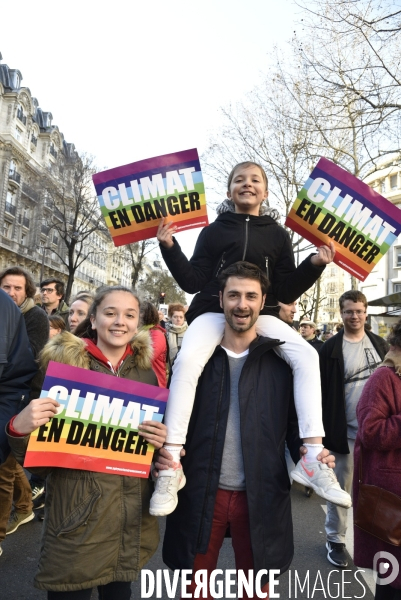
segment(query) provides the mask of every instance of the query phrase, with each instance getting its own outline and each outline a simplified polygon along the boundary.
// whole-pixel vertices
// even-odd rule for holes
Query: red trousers
[[[230,526],[233,547],[235,555],[235,562],[236,570],[242,570],[247,575],[254,567],[249,525],[249,517],[246,492],[242,491],[238,492],[219,489],[217,493],[214,511],[212,529],[208,548],[206,554],[196,554],[194,563],[193,572],[203,569],[208,571],[208,578],[212,570],[216,569],[220,550],[222,546],[228,525]],[[193,580],[186,590],[193,595],[197,585]],[[251,600],[257,599],[257,595],[249,596],[244,593],[243,598]],[[268,593],[269,583],[261,588],[264,593]],[[213,600],[209,589],[208,600]]]

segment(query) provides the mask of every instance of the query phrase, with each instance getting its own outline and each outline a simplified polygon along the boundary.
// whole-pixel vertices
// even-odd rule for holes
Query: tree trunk
[[[141,270],[141,266],[138,262],[137,264],[133,263],[133,266],[131,276],[131,281],[132,289],[136,289],[137,284],[139,277],[139,275]]]
[[[64,300],[67,305],[69,304],[72,288],[75,277],[75,270],[73,269],[69,269],[69,274],[67,282],[66,290]]]
[[[319,276],[319,278],[316,283],[316,288],[315,305],[314,309],[313,322],[317,323],[318,313],[320,302],[321,281]]]
[[[74,283],[76,267],[74,265],[74,252],[76,244],[72,241],[67,248],[68,248],[68,272],[69,272],[66,289],[64,300],[68,306],[73,284]]]

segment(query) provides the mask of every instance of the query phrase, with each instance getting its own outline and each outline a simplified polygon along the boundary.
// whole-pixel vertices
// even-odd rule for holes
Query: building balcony
[[[3,235],[1,239],[2,239],[2,245],[8,246],[12,246],[13,242],[13,240],[9,238],[8,237]]]
[[[9,181],[14,183],[18,185],[19,186],[21,182],[21,175],[15,170],[10,170],[9,173]]]
[[[30,219],[24,216],[22,216],[20,215],[18,219],[19,224],[23,225],[24,227],[29,228],[30,224]]]
[[[22,193],[32,200],[33,200],[38,203],[39,197],[39,193],[30,186],[23,182],[22,187]]]
[[[12,203],[6,202],[5,203],[5,211],[10,214],[14,216],[16,215],[16,206],[11,204]]]
[[[59,220],[63,222],[64,220],[64,216],[62,212],[56,207],[54,207],[54,214]]]
[[[17,119],[25,125],[26,125],[27,119],[25,115],[23,113],[21,109],[18,109],[17,114]]]

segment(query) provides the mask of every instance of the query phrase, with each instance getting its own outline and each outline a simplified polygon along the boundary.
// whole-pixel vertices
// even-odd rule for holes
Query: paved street
[[[276,589],[282,599],[297,598],[312,598],[319,600],[326,598],[362,598],[369,600],[374,597],[368,585],[374,586],[371,576],[365,573],[365,579],[360,573],[355,576],[356,569],[351,560],[347,571],[336,570],[326,559],[324,528],[324,503],[315,494],[307,499],[301,486],[293,484],[292,499],[295,540],[295,555],[290,571],[282,576]],[[41,523],[35,520],[19,528],[3,542],[3,554],[0,559],[0,598],[6,600],[45,600],[46,593],[34,589],[32,583],[37,561]],[[225,569],[234,569],[234,563],[230,540],[226,539],[224,543],[218,568]],[[158,552],[146,567],[154,571],[165,568],[161,558],[161,546]],[[132,587],[133,591],[132,598],[141,599],[140,582],[135,582]],[[352,528],[350,528],[350,535],[347,541],[347,549],[352,554]],[[163,599],[168,599],[167,593],[163,585]],[[92,600],[97,598],[95,591],[92,595]],[[161,529],[165,524],[161,519]],[[307,577],[309,571],[309,590]],[[178,591],[176,598],[181,597]]]

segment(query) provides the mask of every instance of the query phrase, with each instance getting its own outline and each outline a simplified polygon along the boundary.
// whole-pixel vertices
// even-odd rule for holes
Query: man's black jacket
[[[219,302],[219,285],[217,277],[220,272],[237,261],[247,261],[256,265],[267,274],[271,287],[267,295],[262,315],[273,313],[278,301],[289,304],[298,298],[313,285],[325,268],[313,265],[309,256],[296,269],[290,239],[287,232],[269,216],[256,216],[229,212],[219,215],[215,222],[201,230],[192,258],[188,260],[175,239],[172,249],[160,247],[162,255],[170,271],[181,288],[188,293],[196,294],[186,315],[186,319],[189,324],[198,316],[206,312],[222,312]]]
[[[250,346],[250,352],[242,370],[239,382],[239,395],[241,422],[241,436],[255,574],[261,569],[280,569],[283,573],[289,566],[293,556],[293,532],[291,515],[290,486],[285,458],[285,440],[289,448],[294,461],[298,461],[301,442],[298,435],[298,425],[293,398],[293,386],[291,368],[272,350],[280,342],[259,336]],[[186,446],[186,455],[182,460],[184,472],[187,478],[186,486],[179,492],[178,508],[168,516],[163,548],[163,560],[172,569],[192,569],[196,552],[205,553],[210,539],[215,499],[218,487],[230,400],[230,379],[228,359],[225,351],[219,345],[208,362],[198,383],[194,407],[190,421]],[[262,581],[262,585],[268,581],[266,576]]]
[[[319,352],[322,346],[323,346],[325,342],[322,341],[317,338],[317,336],[315,336],[310,340],[305,340],[313,347],[314,347],[317,352]]]
[[[10,451],[5,432],[5,427],[9,420],[21,410],[23,403],[29,396],[31,381],[38,368],[34,360],[30,346],[22,313],[13,301],[4,291],[0,289],[0,421],[0,464],[4,462]]]
[[[342,348],[344,333],[344,328],[340,332],[325,342],[319,353],[322,393],[323,424],[325,432],[324,445],[331,451],[345,454],[349,454],[345,401],[344,374],[344,361]],[[382,360],[388,350],[388,344],[384,339],[366,330],[366,335],[368,336],[376,350]]]

